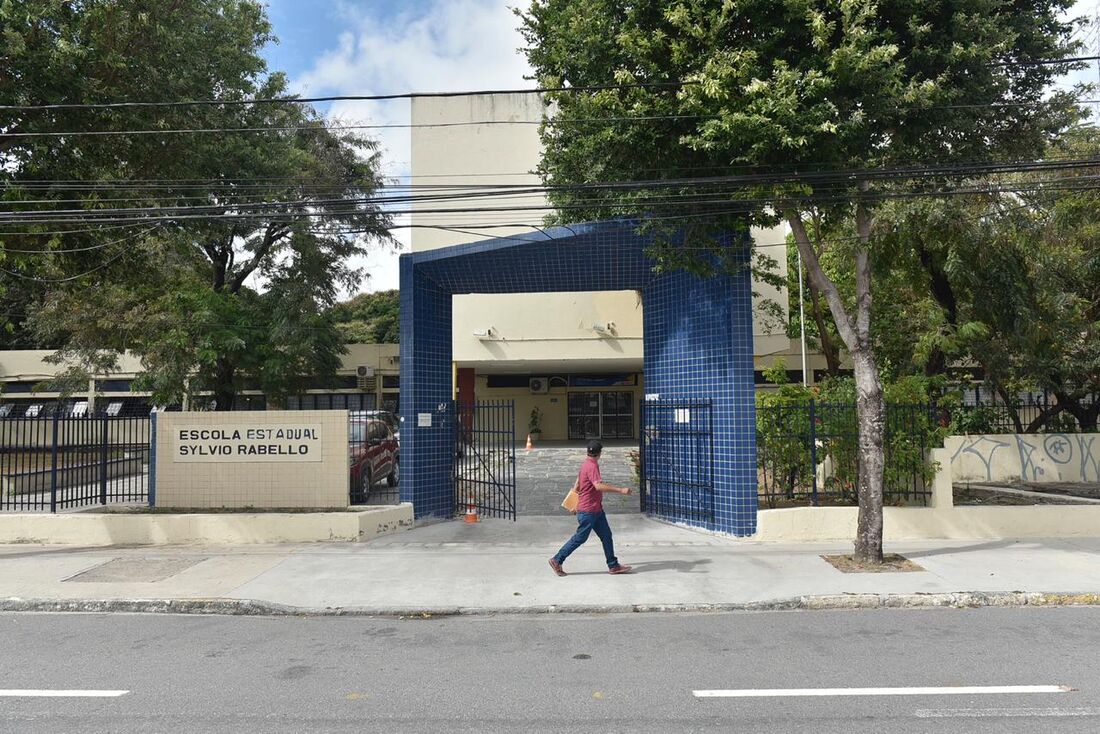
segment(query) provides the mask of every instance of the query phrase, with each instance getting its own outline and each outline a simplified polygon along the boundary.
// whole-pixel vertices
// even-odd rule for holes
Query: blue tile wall
[[[703,522],[689,516],[669,518],[736,535],[751,535],[756,529],[757,493],[755,406],[753,357],[751,275],[747,267],[743,273],[700,279],[682,271],[656,276],[643,291],[645,395],[658,395],[661,400],[688,400],[709,399],[713,407],[711,416],[713,439],[713,522]]]
[[[452,440],[446,408],[452,396],[451,299],[457,293],[510,293],[613,290],[640,290],[643,294],[645,393],[659,393],[662,398],[710,399],[713,405],[714,463],[714,519],[702,524],[711,529],[745,536],[756,531],[756,445],[750,272],[700,279],[682,272],[654,275],[652,262],[644,254],[650,239],[636,235],[635,223],[623,220],[556,228],[516,237],[505,237],[401,256],[400,266],[402,426],[402,500],[414,502],[415,517],[450,517],[453,511]],[[417,415],[432,413],[432,427],[418,427]]]
[[[400,417],[402,421],[401,442],[402,480],[400,486],[401,501],[413,502],[415,517],[451,517],[453,513],[453,451],[452,418],[447,412],[452,395],[452,295],[416,269],[412,259],[405,256],[400,260],[400,372],[401,388]],[[431,415],[431,426],[420,427],[418,417],[423,414]]]

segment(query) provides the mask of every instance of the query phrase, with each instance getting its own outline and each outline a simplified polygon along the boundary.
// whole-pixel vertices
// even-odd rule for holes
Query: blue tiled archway
[[[650,239],[638,235],[632,221],[613,221],[551,229],[521,236],[489,240],[400,256],[402,471],[401,500],[414,503],[416,518],[449,517],[453,514],[452,436],[443,416],[452,394],[452,295],[472,293],[522,293],[611,290],[639,290],[643,300],[645,392],[666,399],[710,399],[714,407],[714,518],[706,528],[738,535],[751,535],[756,527],[757,489],[751,279],[749,271],[700,279],[686,272],[655,273],[645,251]],[[417,417],[435,415],[430,425]]]

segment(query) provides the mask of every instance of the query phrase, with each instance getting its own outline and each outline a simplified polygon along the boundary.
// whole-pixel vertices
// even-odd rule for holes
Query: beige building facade
[[[140,359],[126,353],[120,359],[119,370],[113,373],[94,376],[85,383],[65,392],[52,382],[65,370],[65,365],[52,364],[48,359],[53,352],[46,350],[0,351],[0,417],[41,417],[58,412],[63,415],[107,415],[130,416],[147,415],[153,406],[150,395],[138,389],[134,381],[142,371]],[[396,412],[399,401],[399,363],[398,344],[351,344],[334,380],[309,380],[304,389],[288,398],[283,405],[270,400],[254,385],[245,387],[238,399],[238,410],[264,410],[270,408],[285,408],[295,410],[388,410]],[[175,406],[160,406],[187,410],[208,408],[200,396],[200,403]]]
[[[633,439],[637,437],[637,405],[644,396],[642,306],[639,295],[633,291],[454,295],[452,344],[459,400],[511,399],[516,401],[517,438],[537,424],[543,439],[560,440],[588,438]],[[499,185],[540,188],[542,182],[534,172],[542,158],[538,129],[546,111],[537,94],[497,94],[413,99],[412,104],[412,182],[417,191],[459,191],[470,194],[499,192]],[[416,252],[488,239],[512,237],[539,231],[549,204],[541,193],[516,193],[510,196],[494,195],[483,199],[419,200],[413,204],[412,250]],[[799,344],[786,336],[787,292],[755,281],[754,338],[757,369],[762,370],[782,356],[790,368],[801,368]],[[786,277],[786,229],[751,230],[757,248],[775,260],[777,273]],[[780,318],[766,318],[761,304],[768,299],[779,306]],[[467,211],[477,206],[497,211]],[[499,211],[519,207],[523,211]]]

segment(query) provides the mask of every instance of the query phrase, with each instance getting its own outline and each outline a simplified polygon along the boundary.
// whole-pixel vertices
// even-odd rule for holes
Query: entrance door
[[[495,400],[463,404],[456,403],[448,414],[453,416],[454,496],[456,514],[465,514],[471,504],[475,507],[479,516],[516,520],[515,417],[514,400]]]
[[[593,392],[571,392],[568,397],[568,435],[570,440],[632,438],[634,433],[633,391],[595,391]]]

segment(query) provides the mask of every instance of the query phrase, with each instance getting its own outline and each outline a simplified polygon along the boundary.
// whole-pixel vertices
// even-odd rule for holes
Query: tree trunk
[[[820,300],[820,293],[811,278],[809,284],[811,299],[811,313],[818,331],[820,347],[825,358],[829,375],[833,377],[838,377],[840,373],[840,362],[839,349],[828,330]]]
[[[853,360],[857,393],[857,411],[859,442],[859,473],[857,491],[859,509],[854,554],[857,561],[868,563],[882,563],[882,556],[885,407],[882,386],[874,356],[871,326],[872,307],[870,243],[871,229],[870,214],[863,200],[856,200],[856,225],[859,244],[856,248],[854,262],[856,298],[854,319],[850,314],[835,285],[825,273],[799,213],[793,210],[785,212],[809,275],[827,301],[839,334]],[[861,192],[867,189],[866,183],[860,183]]]
[[[919,259],[929,277],[931,293],[938,304],[944,311],[947,323],[953,330],[958,324],[958,303],[951,284],[943,268],[928,250],[921,239],[917,237],[914,241]],[[933,348],[924,368],[925,375],[929,377],[946,373],[947,359],[943,349],[938,346]]]
[[[860,350],[852,353],[857,393],[857,416],[859,427],[859,469],[857,491],[859,509],[855,545],[855,556],[858,561],[881,564],[883,556],[882,544],[883,528],[883,496],[885,413],[884,396],[873,352]]]
[[[214,377],[215,381],[213,392],[216,403],[215,411],[233,411],[235,404],[236,393],[234,384],[235,372],[235,367],[225,359],[218,359],[215,365]]]

